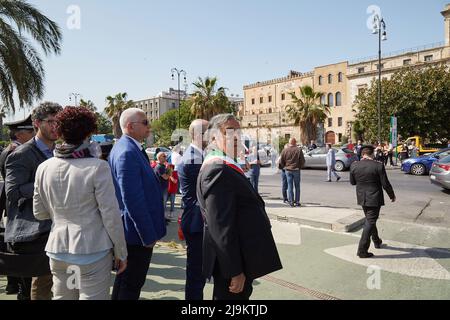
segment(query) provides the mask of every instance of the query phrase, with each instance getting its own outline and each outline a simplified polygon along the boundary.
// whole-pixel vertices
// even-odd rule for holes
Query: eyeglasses
[[[144,119],[146,120],[134,122],[130,122],[133,124],[134,123],[139,123],[145,125],[143,126],[148,126],[149,124],[149,123],[148,119]]]
[[[56,120],[52,119],[48,120],[50,119],[44,119],[40,121],[45,122],[46,122],[50,125],[55,125],[59,122]]]

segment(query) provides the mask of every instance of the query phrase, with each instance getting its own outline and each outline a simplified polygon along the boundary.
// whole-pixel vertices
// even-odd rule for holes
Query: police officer
[[[370,239],[371,237],[376,249],[381,248],[382,241],[379,236],[376,224],[379,217],[381,206],[385,205],[384,200],[383,189],[387,192],[392,202],[396,202],[396,197],[392,187],[388,179],[385,169],[384,164],[374,160],[374,146],[363,146],[361,153],[361,161],[352,163],[350,171],[350,180],[351,184],[356,186],[358,205],[362,205],[366,219],[357,254],[361,258],[368,258],[373,257],[372,253],[368,252],[370,245]]]
[[[16,122],[6,123],[4,124],[9,128],[11,143],[7,148],[6,147],[0,155],[0,171],[3,181],[1,189],[0,202],[0,215],[3,222],[3,216],[7,216],[6,209],[6,198],[4,182],[6,174],[5,167],[6,159],[17,147],[33,138],[35,133],[32,123],[31,115],[25,119]],[[8,276],[8,283],[5,290],[6,294],[18,294],[18,300],[29,300],[30,298],[31,278],[20,278]],[[4,242],[4,229],[2,224],[0,230],[1,234],[0,239],[2,249],[1,251],[6,252],[6,245]]]

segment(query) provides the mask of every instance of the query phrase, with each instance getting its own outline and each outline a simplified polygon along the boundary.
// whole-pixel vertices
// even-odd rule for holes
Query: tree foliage
[[[315,92],[311,86],[304,86],[300,88],[300,94],[299,98],[294,92],[289,93],[292,98],[293,104],[287,106],[286,110],[288,115],[300,128],[300,136],[303,145],[307,144],[312,140],[317,140],[318,125],[322,124],[327,118],[330,111],[329,107],[321,103],[321,98],[324,94],[320,92]]]
[[[439,65],[420,68],[405,68],[397,72],[389,79],[382,79],[381,119],[382,123],[382,140],[388,140],[390,127],[390,116],[398,116],[398,133],[403,137],[418,135],[430,141],[446,140],[450,135],[450,73],[446,65]],[[377,125],[378,121],[377,102],[377,81],[373,81],[370,87],[363,93],[357,96],[354,107],[357,111],[356,119],[364,130],[364,136],[366,140],[373,141],[377,140]]]
[[[15,107],[14,96],[16,96],[20,108],[30,105],[36,100],[42,98],[44,91],[44,77],[45,73],[40,55],[33,45],[37,45],[45,55],[55,54],[59,54],[62,37],[60,30],[57,24],[44,15],[32,5],[22,0],[0,0],[0,99],[6,108],[15,112]]]
[[[127,93],[119,93],[114,96],[110,96],[106,97],[107,105],[105,108],[105,112],[107,116],[111,119],[113,127],[113,133],[116,138],[120,138],[122,135],[122,131],[120,127],[120,117],[123,111],[127,109],[131,108],[135,105],[132,100],[128,101],[127,98]]]

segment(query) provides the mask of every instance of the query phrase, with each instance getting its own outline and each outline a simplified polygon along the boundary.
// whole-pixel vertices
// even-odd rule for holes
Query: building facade
[[[299,97],[300,86],[309,85],[317,92],[322,92],[322,103],[330,106],[330,115],[323,125],[323,137],[319,137],[318,141],[336,144],[343,142],[345,136],[354,140],[353,125],[356,113],[354,104],[357,95],[367,88],[378,79],[378,57],[371,57],[349,62],[343,62],[314,68],[311,72],[303,73],[292,71],[286,77],[252,84],[244,86],[244,101],[238,114],[241,120],[241,125],[245,134],[262,142],[270,143],[276,135],[286,138],[293,137],[300,138],[300,130],[286,114],[286,107],[293,103],[289,92],[294,92]],[[381,64],[382,77],[388,79],[397,71],[404,67],[422,67],[428,65],[445,63],[450,66],[450,4],[440,13],[444,16],[445,36],[444,42],[396,52],[384,55]]]
[[[178,109],[179,105],[179,98],[178,94],[180,94],[180,101],[186,99],[187,96],[186,91],[180,90],[180,91],[170,88],[168,92],[163,92],[155,97],[150,98],[141,100],[134,101],[135,107],[143,110],[146,114],[149,121],[152,122],[159,119],[165,113],[169,111],[174,109]]]

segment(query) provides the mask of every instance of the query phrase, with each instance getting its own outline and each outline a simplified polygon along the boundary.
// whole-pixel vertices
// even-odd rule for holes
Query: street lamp
[[[180,76],[183,75],[185,84],[186,84],[186,72],[183,70],[178,70],[177,68],[173,68],[171,71],[172,75],[172,80],[174,80],[174,76],[175,72],[177,74],[178,82],[178,101],[179,105],[178,120],[178,127],[180,130],[181,126],[181,112],[180,114],[181,106],[180,87]]]
[[[382,68],[381,61],[381,42],[387,40],[386,25],[383,18],[382,18],[377,14],[375,14],[373,20],[373,34],[378,34],[379,38],[379,49],[378,54],[379,52],[378,67],[378,95],[377,99],[378,113],[378,143],[381,143],[381,94],[382,96],[381,79]]]
[[[79,106],[77,104],[78,98],[82,96],[81,94],[77,93],[71,93],[69,96],[69,101],[72,101],[72,96],[74,97],[75,105],[75,107]]]

